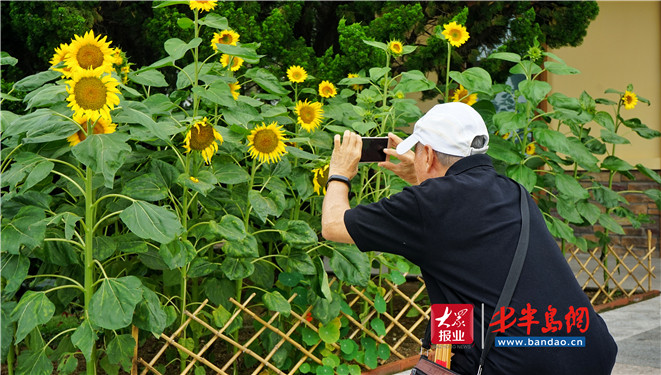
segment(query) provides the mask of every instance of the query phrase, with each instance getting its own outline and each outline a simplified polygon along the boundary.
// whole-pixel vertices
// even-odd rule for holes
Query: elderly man
[[[329,170],[329,181],[322,211],[322,235],[328,240],[345,243],[355,243],[361,251],[379,251],[402,255],[421,268],[431,304],[473,304],[477,310],[484,304],[486,330],[493,315],[499,337],[543,337],[561,340],[565,337],[584,337],[583,347],[494,347],[487,355],[482,374],[610,374],[615,361],[617,347],[603,320],[596,314],[547,228],[541,213],[529,195],[525,193],[530,209],[530,240],[520,276],[509,305],[501,311],[494,311],[510,268],[521,229],[520,190],[516,182],[496,173],[488,155],[488,133],[482,117],[471,107],[462,103],[446,103],[435,106],[416,123],[412,135],[403,141],[392,133],[388,136],[396,149],[385,149],[386,155],[399,159],[399,163],[383,162],[378,165],[392,171],[412,185],[399,193],[374,203],[351,208],[349,202],[350,180],[357,174],[361,148],[361,137],[346,131],[342,139],[336,134]],[[454,350],[452,370],[462,374],[476,374],[482,350],[479,339],[474,346]],[[480,315],[475,313],[473,337],[479,338],[482,331]]]

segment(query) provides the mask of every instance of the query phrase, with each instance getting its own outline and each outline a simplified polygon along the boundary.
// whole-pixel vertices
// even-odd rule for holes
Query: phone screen
[[[362,137],[362,150],[361,155],[360,162],[379,162],[386,161],[386,154],[382,151],[388,147],[388,137]]]

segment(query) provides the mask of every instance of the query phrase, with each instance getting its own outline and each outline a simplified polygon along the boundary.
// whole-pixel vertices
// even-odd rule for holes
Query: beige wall
[[[554,91],[573,97],[578,97],[584,90],[594,98],[603,97],[615,100],[615,94],[603,94],[609,88],[624,91],[629,83],[633,84],[635,93],[651,101],[650,107],[640,102],[633,110],[623,110],[624,118],[636,117],[649,127],[661,131],[661,1],[636,2],[632,1],[599,1],[599,16],[590,24],[584,43],[578,47],[569,47],[551,51],[570,65],[580,70],[580,74],[573,76],[556,76],[549,73],[548,80]],[[661,138],[646,140],[633,133],[629,135],[621,131],[617,132],[631,140],[631,145],[617,145],[615,154],[633,165],[639,163],[656,170],[661,169]],[[599,106],[602,110],[606,110],[606,106]]]

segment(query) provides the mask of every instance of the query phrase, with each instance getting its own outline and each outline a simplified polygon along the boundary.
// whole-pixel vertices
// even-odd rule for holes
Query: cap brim
[[[400,155],[404,154],[407,152],[420,141],[414,131],[414,133],[412,134],[398,145],[396,148],[396,152]]]

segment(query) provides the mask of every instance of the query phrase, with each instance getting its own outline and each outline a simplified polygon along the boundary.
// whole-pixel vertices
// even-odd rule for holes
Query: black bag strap
[[[520,276],[527,252],[529,241],[530,216],[527,198],[529,194],[523,186],[517,183],[520,188],[521,226],[521,228],[518,242],[509,272],[494,311],[494,314],[504,306],[508,306],[510,302]],[[488,329],[484,348],[481,355],[477,374],[480,375],[487,355],[491,348],[495,338],[494,327],[490,325]],[[431,318],[430,322],[426,329],[425,335],[422,341],[422,348],[429,350],[431,347]],[[491,321],[493,323],[493,315]]]

